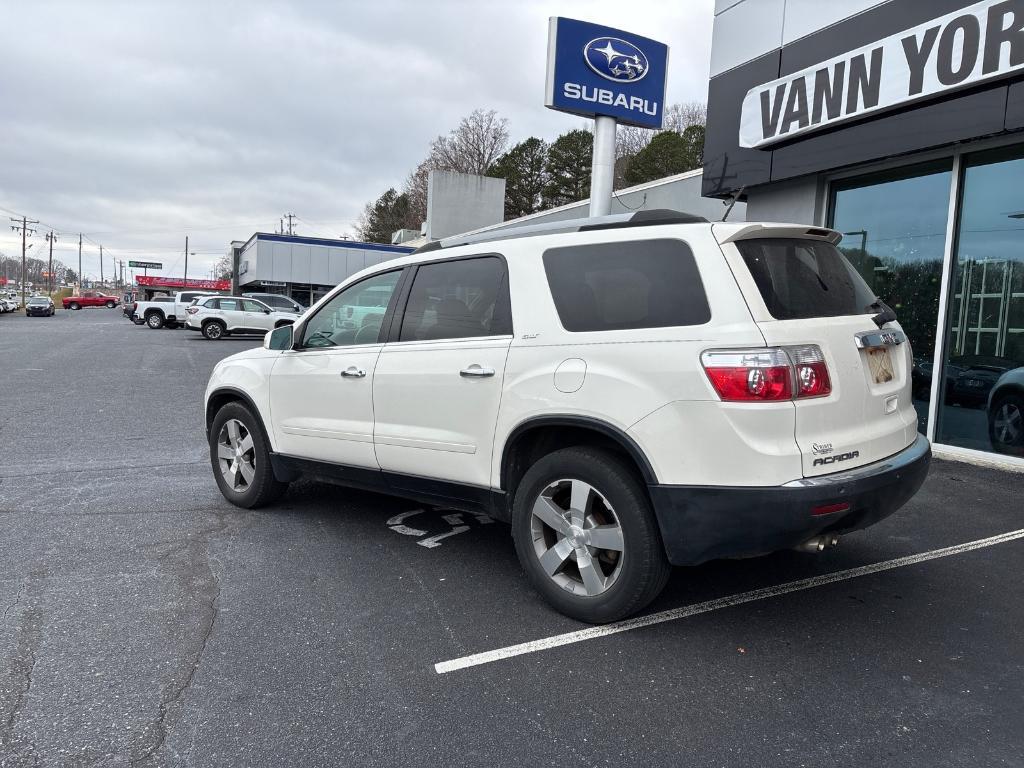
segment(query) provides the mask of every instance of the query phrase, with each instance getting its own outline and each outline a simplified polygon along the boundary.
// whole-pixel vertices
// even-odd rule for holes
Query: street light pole
[[[53,243],[58,239],[56,234],[52,230],[45,236],[49,243],[49,253],[47,277],[47,282],[48,294],[52,294],[52,259]]]

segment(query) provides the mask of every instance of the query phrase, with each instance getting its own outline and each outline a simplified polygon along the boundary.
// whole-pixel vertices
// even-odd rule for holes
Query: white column
[[[599,216],[608,215],[611,210],[614,175],[616,126],[616,119],[606,116],[596,116],[594,124],[594,131],[590,207],[590,216]]]

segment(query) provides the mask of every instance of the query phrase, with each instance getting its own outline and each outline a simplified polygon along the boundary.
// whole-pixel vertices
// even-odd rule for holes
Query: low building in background
[[[245,242],[232,244],[233,257],[236,261],[237,292],[259,292],[284,294],[306,306],[310,306],[351,275],[365,268],[412,252],[412,247],[289,235],[256,233]]]

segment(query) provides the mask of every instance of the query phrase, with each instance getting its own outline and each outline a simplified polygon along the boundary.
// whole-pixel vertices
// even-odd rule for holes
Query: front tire
[[[77,310],[81,309],[81,305],[79,303],[75,302],[71,302],[69,305],[69,309],[73,310]]]
[[[989,431],[991,443],[996,450],[1007,455],[1024,456],[1024,397],[1012,393],[999,398],[993,405],[989,418]]]
[[[202,331],[203,336],[209,340],[220,340],[225,334],[225,328],[223,324],[218,321],[210,321],[203,326]]]
[[[533,464],[515,490],[512,514],[513,536],[517,554],[531,584],[556,610],[587,623],[606,623],[629,616],[649,604],[662,590],[671,572],[647,493],[634,470],[613,454],[594,448],[574,447],[553,452]]]
[[[111,309],[115,308],[116,304],[112,301],[108,301],[105,305],[107,308]]]
[[[150,329],[159,329],[163,327],[164,323],[164,317],[157,312],[155,312],[145,317],[145,322]]]
[[[269,445],[259,421],[249,408],[239,402],[231,402],[222,407],[215,416],[209,434],[210,457],[215,479],[224,497],[231,503],[241,508],[253,509],[277,500],[287,488],[287,484],[278,480],[274,475],[270,459]]]

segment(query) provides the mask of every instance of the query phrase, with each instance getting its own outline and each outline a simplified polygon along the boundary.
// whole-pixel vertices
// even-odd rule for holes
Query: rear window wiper
[[[876,311],[879,313],[872,317],[872,321],[881,329],[886,323],[897,321],[897,316],[894,310],[879,298],[876,297],[875,301],[870,304],[866,307],[866,311]]]

